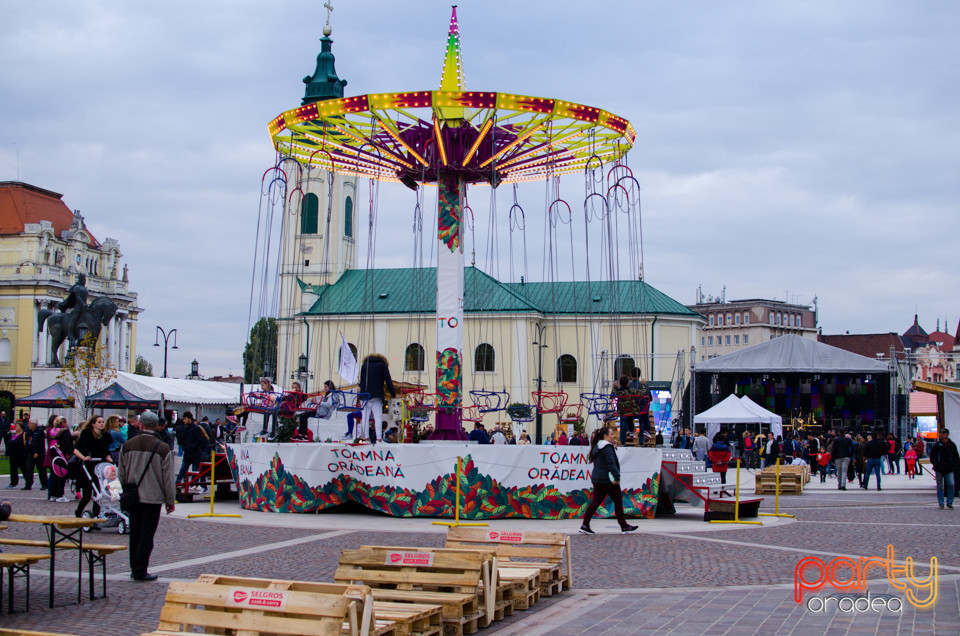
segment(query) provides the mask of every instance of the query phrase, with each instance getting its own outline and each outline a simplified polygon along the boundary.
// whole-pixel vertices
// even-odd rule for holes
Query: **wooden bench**
[[[475,548],[468,551],[479,553],[482,558],[483,569],[481,583],[478,589],[484,608],[485,614],[479,620],[478,625],[482,628],[513,613],[513,592],[514,586],[511,581],[501,581],[499,575],[498,558],[494,549]],[[431,548],[396,546],[363,546],[359,548],[386,548],[393,551],[402,552],[408,552],[413,551],[426,554],[434,554],[438,552],[454,555],[458,550],[449,548]]]
[[[355,550],[343,550],[335,576],[337,582],[370,585],[375,602],[411,603],[442,606],[444,636],[456,636],[475,633],[485,621],[487,604],[495,606],[495,596],[486,594],[485,589],[497,589],[490,581],[492,567],[491,556],[479,552],[439,549],[423,549],[404,547],[362,546]]]
[[[87,559],[89,570],[89,596],[91,600],[106,597],[106,557],[115,552],[128,549],[126,545],[108,544],[96,544],[84,543],[82,547],[83,556]],[[0,539],[0,544],[30,547],[38,547],[49,551],[50,545],[49,541],[7,538]],[[95,597],[95,567],[98,563],[102,567],[102,581],[103,597]],[[55,549],[62,550],[75,550],[81,547],[71,541],[55,544]]]
[[[20,630],[21,629],[11,630],[0,628],[0,636],[74,636],[70,634],[38,631]]]
[[[295,581],[203,574],[196,581],[210,584],[253,587],[334,594],[340,594],[354,601],[349,618],[344,627],[351,636],[418,636],[430,636],[442,632],[442,607],[438,605],[423,605],[373,601],[370,586],[332,583]]]
[[[298,636],[339,636],[354,601],[342,595],[286,590],[275,590],[259,587],[218,585],[194,582],[171,582],[168,587],[157,630],[143,636],[170,636],[183,634],[207,633],[231,633],[240,636],[258,636],[262,634]]]
[[[569,537],[562,533],[519,531],[498,531],[485,528],[453,527],[448,530],[445,546],[449,548],[468,549],[494,549],[499,559],[499,575],[508,580],[524,574],[515,570],[536,568],[540,570],[540,591],[542,596],[550,596],[572,586],[572,561]]]
[[[6,568],[8,575],[8,613],[13,613],[14,591],[14,582],[17,575],[23,576],[26,582],[25,593],[25,611],[29,611],[30,589],[30,566],[38,561],[49,559],[50,555],[8,553],[0,553],[0,610],[2,610],[3,584],[2,570]]]

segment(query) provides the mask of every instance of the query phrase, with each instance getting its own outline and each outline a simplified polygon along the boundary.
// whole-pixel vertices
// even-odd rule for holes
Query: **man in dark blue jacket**
[[[188,468],[192,467],[194,472],[199,472],[199,466],[209,442],[209,438],[202,428],[195,421],[191,412],[187,411],[183,416],[181,425],[176,428],[177,443],[183,450],[182,463],[176,479],[176,484],[183,484]],[[195,491],[202,492],[202,487],[196,486]]]
[[[489,444],[491,443],[487,434],[482,424],[478,422],[476,422],[473,429],[468,436],[470,440],[475,441],[479,444]]]

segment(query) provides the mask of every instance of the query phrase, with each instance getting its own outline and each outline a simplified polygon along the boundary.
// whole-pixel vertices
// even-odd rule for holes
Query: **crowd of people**
[[[25,417],[12,421],[7,420],[6,412],[0,412],[0,419],[6,424],[0,428],[0,437],[9,465],[10,480],[7,489],[33,490],[37,486],[45,492],[49,501],[60,503],[76,503],[75,515],[79,517],[92,502],[91,514],[96,515],[100,512],[93,493],[100,485],[96,476],[96,468],[100,463],[119,464],[123,444],[141,434],[143,425],[139,416],[129,420],[119,415],[93,415],[71,427],[66,418],[59,415],[51,415],[43,425],[35,418]],[[223,425],[219,419],[212,423],[206,416],[197,421],[189,411],[183,414],[171,431],[164,420],[158,418],[155,435],[184,458],[176,482],[182,484],[189,469],[198,470],[200,460],[209,454],[214,445],[224,442],[230,428]],[[193,492],[203,492],[206,486],[202,484]]]
[[[881,475],[905,474],[912,480],[924,470],[919,460],[929,456],[937,476],[941,507],[952,507],[952,495],[954,488],[953,472],[960,469],[960,459],[951,460],[949,434],[930,445],[919,435],[903,441],[891,434],[881,431],[862,433],[831,431],[815,434],[803,431],[793,434],[774,435],[770,433],[728,430],[719,432],[711,443],[703,432],[693,433],[689,429],[677,429],[672,444],[675,449],[690,449],[697,460],[723,464],[723,472],[732,458],[740,458],[745,469],[774,466],[778,461],[782,464],[808,464],[813,474],[818,475],[821,483],[826,482],[828,476],[836,476],[838,490],[846,490],[848,483],[856,482],[860,488],[868,489],[873,475],[877,490],[882,490]],[[940,473],[951,476],[940,479]]]
[[[0,412],[0,439],[9,462],[10,480],[7,489],[32,490],[35,482],[46,491],[48,501],[76,504],[74,515],[81,518],[91,504],[89,514],[95,518],[101,515],[100,500],[111,502],[127,497],[124,512],[129,516],[131,578],[136,581],[153,581],[158,577],[147,571],[161,511],[165,507],[169,515],[175,509],[176,489],[174,474],[174,440],[164,421],[148,410],[130,421],[120,415],[92,415],[72,428],[65,417],[52,414],[43,426],[34,418],[24,417],[15,421],[8,420],[5,412]],[[192,462],[197,448],[208,447],[217,434],[206,418],[198,424],[187,411],[175,428],[185,467]],[[0,502],[0,519],[10,516],[11,502]],[[72,481],[74,497],[68,497],[66,487]],[[95,532],[99,527],[94,524],[90,529]]]

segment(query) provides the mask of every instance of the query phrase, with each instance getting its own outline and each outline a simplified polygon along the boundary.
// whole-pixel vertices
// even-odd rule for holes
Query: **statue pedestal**
[[[440,440],[463,441],[469,439],[467,434],[463,429],[459,410],[453,409],[438,409],[436,413],[436,426],[434,431],[430,436],[429,440]]]

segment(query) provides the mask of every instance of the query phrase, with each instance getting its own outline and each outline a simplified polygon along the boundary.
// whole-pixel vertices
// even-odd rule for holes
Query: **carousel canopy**
[[[139,409],[155,409],[159,407],[159,401],[141,398],[128,391],[115,382],[101,391],[87,397],[85,401],[87,407],[96,408],[116,408]]]
[[[820,373],[885,373],[889,371],[887,363],[862,356],[806,338],[791,334],[787,335],[725,355],[697,363],[694,371],[720,373],[741,372]]]
[[[15,405],[25,407],[48,408],[61,408],[74,406],[74,398],[67,387],[58,382],[32,395],[21,398],[15,399]]]

